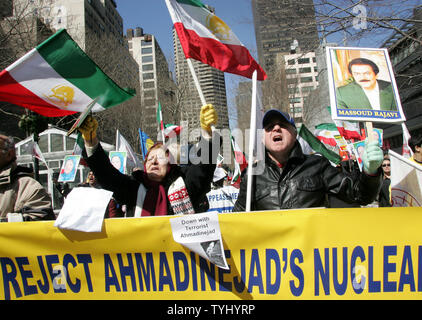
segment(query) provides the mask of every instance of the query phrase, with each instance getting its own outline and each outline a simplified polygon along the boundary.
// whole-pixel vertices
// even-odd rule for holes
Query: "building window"
[[[300,68],[299,71],[301,73],[308,73],[312,72],[312,71],[311,67],[307,67],[303,68]]]
[[[294,87],[292,88],[288,88],[288,93],[290,94],[294,94],[299,93],[299,89],[298,87]]]
[[[67,151],[72,150],[73,150],[75,145],[76,141],[75,139],[70,137],[66,137],[65,140],[66,138],[66,149]]]
[[[46,134],[39,137],[39,139],[38,144],[42,153],[46,153],[49,152],[48,147],[48,135]]]
[[[144,98],[155,98],[155,90],[147,90],[149,91],[144,91]]]
[[[295,59],[290,59],[287,61],[288,65],[294,65],[295,63]]]
[[[312,91],[313,90],[314,90],[313,86],[304,86],[306,87],[302,87],[302,93],[308,93]]]
[[[145,106],[155,106],[156,104],[156,100],[154,99],[149,99],[144,101]],[[155,115],[156,114],[152,115],[155,116]]]
[[[153,71],[153,69],[154,65],[152,64],[147,64],[145,65],[146,64],[142,65],[142,71]]]
[[[299,97],[295,97],[297,98],[293,98],[289,99],[290,103],[292,104],[297,103],[301,103],[301,98]]]
[[[298,59],[298,64],[305,64],[310,63],[310,58],[302,58]]]
[[[154,73],[143,73],[143,80],[149,80],[154,79]]]
[[[149,82],[144,82],[143,85],[144,88],[154,88],[155,86],[155,85],[154,81],[147,81]]]
[[[296,74],[296,69],[286,69],[286,74]]]
[[[153,62],[153,56],[151,55],[146,55],[148,56],[143,56],[142,58],[142,62],[145,63],[149,62]]]
[[[313,82],[313,81],[312,77],[302,77],[300,78],[301,82],[302,83],[306,83]]]
[[[64,150],[63,139],[63,136],[58,134],[51,134],[50,138],[51,140],[51,152],[65,151]]]
[[[141,51],[142,54],[151,54],[152,52],[152,47],[145,47],[147,48],[142,48]]]

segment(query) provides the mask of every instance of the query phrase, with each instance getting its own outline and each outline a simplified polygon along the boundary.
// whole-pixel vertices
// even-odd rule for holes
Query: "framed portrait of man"
[[[381,122],[402,122],[406,120],[403,112],[399,95],[387,49],[367,48],[331,47],[327,47],[327,64],[332,118],[336,120],[347,120]]]

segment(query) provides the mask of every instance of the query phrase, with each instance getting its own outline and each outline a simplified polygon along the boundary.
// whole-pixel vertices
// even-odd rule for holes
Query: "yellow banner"
[[[211,300],[234,299],[422,299],[422,213],[420,208],[352,208],[348,209],[318,209],[219,214],[219,220],[225,252],[230,269],[223,270],[177,243],[173,239],[170,222],[173,217],[160,217],[105,220],[102,233],[87,233],[61,230],[53,226],[53,222],[0,223],[0,299],[132,299],[189,300],[198,299]]]

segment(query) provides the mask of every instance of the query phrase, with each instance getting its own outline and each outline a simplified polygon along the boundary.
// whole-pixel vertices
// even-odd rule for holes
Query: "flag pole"
[[[186,58],[192,76],[197,90],[201,101],[202,106],[207,105],[206,100],[201,88],[200,84],[195,71],[191,58]],[[211,129],[214,133],[215,128],[214,125],[211,125]]]
[[[116,129],[116,141],[115,150],[118,151],[119,151],[119,144],[118,146],[119,142],[119,131],[120,130]]]
[[[251,211],[251,203],[252,181],[253,176],[252,171],[254,162],[253,159],[253,154],[255,142],[256,134],[256,107],[257,85],[257,70],[254,70],[252,78],[252,94],[251,113],[250,126],[249,147],[248,162],[247,177],[248,175],[247,181],[247,185],[246,208],[246,212]]]
[[[140,141],[141,152],[142,154],[143,160],[145,163],[144,147],[142,132],[140,128],[138,128],[138,130]]]

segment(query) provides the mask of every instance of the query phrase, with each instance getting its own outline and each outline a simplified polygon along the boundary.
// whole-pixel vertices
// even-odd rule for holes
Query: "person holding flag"
[[[343,172],[339,172],[325,157],[318,155],[305,155],[297,139],[297,132],[294,120],[288,114],[275,109],[271,109],[265,113],[262,124],[264,129],[265,160],[264,171],[261,175],[253,175],[252,189],[251,210],[289,209],[298,208],[320,207],[326,205],[326,195],[331,194],[335,195],[342,200],[348,203],[357,203],[363,205],[371,203],[378,195],[382,179],[380,166],[383,159],[383,152],[379,147],[377,141],[365,143],[364,162],[364,172],[359,174],[358,179],[351,179],[349,175]],[[239,195],[232,212],[244,211],[246,207],[247,182],[248,178],[243,171]]]
[[[121,173],[113,167],[98,141],[96,133],[98,123],[92,116],[88,116],[84,122],[78,129],[82,134],[85,144],[84,157],[103,189],[115,192],[113,196],[117,202],[126,204],[129,208],[134,207],[134,217],[195,213],[199,212],[200,202],[205,194],[209,192],[215,169],[216,158],[219,152],[220,140],[218,133],[212,132],[211,126],[217,124],[217,113],[212,105],[206,105],[201,108],[200,114],[202,137],[199,143],[199,149],[201,162],[182,167],[171,162],[169,150],[160,142],[151,147],[146,155],[143,170],[136,171],[130,176]],[[218,146],[212,146],[217,142]]]

